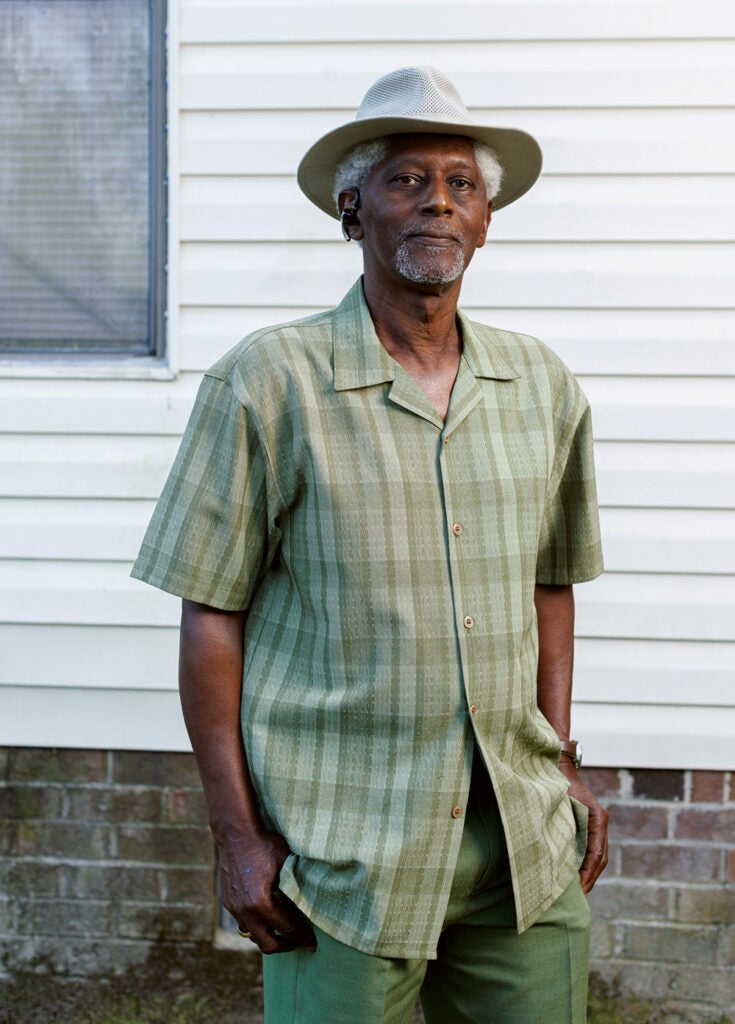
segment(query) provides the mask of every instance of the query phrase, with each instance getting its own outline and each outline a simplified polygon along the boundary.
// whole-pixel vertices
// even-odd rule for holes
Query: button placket
[[[456,493],[456,487],[452,486],[451,471],[460,450],[456,448],[453,453],[449,444],[451,434],[447,434],[442,440],[440,452],[440,469],[443,487],[443,499],[445,519],[449,533],[448,553],[452,594],[461,623],[461,632],[465,637],[475,626],[475,617],[470,614],[463,614],[462,607],[464,600],[462,583],[463,579],[462,571],[466,558],[471,557],[472,544],[468,552],[464,538],[467,528],[460,517],[463,510],[461,495]],[[460,667],[462,686],[466,694],[472,684],[467,671],[466,653],[463,642],[460,646]],[[464,807],[458,803],[451,810],[451,817],[456,821],[462,819],[465,813]],[[470,705],[467,695],[465,706],[473,717],[478,709],[475,704]],[[461,459],[459,468],[461,480]]]

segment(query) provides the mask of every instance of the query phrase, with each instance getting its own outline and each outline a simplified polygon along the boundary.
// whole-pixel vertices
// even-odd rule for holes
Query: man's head
[[[335,204],[335,171],[345,157],[366,143],[380,143],[374,149],[357,153],[358,170],[370,169],[385,138],[409,134],[458,136],[482,144],[475,157],[485,174],[488,161],[483,147],[488,147],[502,170],[502,182],[495,181],[495,171],[488,177],[488,197],[493,199],[495,211],[519,198],[534,184],[541,170],[541,151],[536,141],[522,130],[477,124],[470,116],[458,91],[442,72],[430,67],[408,67],[398,69],[382,77],[368,89],[354,120],[329,132],[312,146],[301,161],[298,172],[298,182],[305,195],[331,217],[339,217]]]
[[[395,283],[400,281],[432,286],[448,285],[461,278],[476,249],[484,245],[492,208],[486,176],[493,191],[497,191],[500,170],[491,155],[478,161],[475,141],[455,135],[409,133],[390,137],[365,147],[352,159],[350,155],[338,171],[338,180],[346,185],[336,195],[339,213],[350,211],[349,218],[343,222],[346,236],[362,243],[366,277]]]

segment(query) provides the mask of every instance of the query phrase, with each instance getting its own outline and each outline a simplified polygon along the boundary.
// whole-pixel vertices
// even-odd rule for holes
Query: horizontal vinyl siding
[[[462,94],[468,106],[481,108],[490,99],[494,109],[510,106],[554,107],[683,106],[724,106],[732,86],[732,49],[728,40],[711,39],[702,41],[656,40],[588,40],[580,42],[462,42],[451,48],[445,42],[366,44],[291,44],[286,52],[281,44],[191,44],[182,51],[180,84],[182,105],[193,110],[241,109],[244,97],[253,97],[261,109],[289,109],[334,108],[336,97],[345,97],[341,107],[347,111],[355,105],[348,97],[359,98],[378,73],[409,62],[440,65],[453,80],[462,81]]]
[[[256,43],[349,42],[351,38],[384,44],[395,40],[415,44],[419,38],[443,42],[471,39],[559,41],[601,39],[695,39],[721,36],[728,29],[735,35],[735,22],[729,0],[690,2],[671,0],[581,0],[560,3],[553,0],[524,0],[520,2],[485,2],[446,4],[444,0],[416,0],[397,4],[391,0],[374,0],[368,3],[349,3],[349,22],[337,16],[340,4],[315,4],[311,0],[257,5],[188,0],[182,4],[181,35],[184,43]]]
[[[181,302],[172,312],[181,376],[175,381],[0,380],[0,742],[180,749],[187,744],[175,698],[178,602],[128,578],[129,566],[183,430],[201,371],[248,331],[335,304],[360,270],[360,251],[341,242],[338,225],[305,202],[295,183],[295,165],[316,137],[351,117],[366,87],[382,72],[405,63],[434,63],[454,79],[478,120],[523,127],[540,138],[545,174],[529,195],[494,218],[488,245],[467,274],[461,303],[476,319],[542,337],[576,371],[592,403],[607,573],[578,591],[574,726],[592,763],[629,766],[731,768],[735,715],[735,321],[732,268],[735,264],[735,7],[729,2],[535,0],[450,5],[422,0],[349,4],[181,2],[175,92],[179,97],[171,165],[178,245],[171,270]]]

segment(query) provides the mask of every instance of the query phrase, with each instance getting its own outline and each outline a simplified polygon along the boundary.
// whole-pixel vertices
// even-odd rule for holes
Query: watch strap
[[[561,754],[567,756],[573,761],[576,768],[581,767],[582,761],[582,752],[581,745],[577,740],[569,739],[560,739]]]

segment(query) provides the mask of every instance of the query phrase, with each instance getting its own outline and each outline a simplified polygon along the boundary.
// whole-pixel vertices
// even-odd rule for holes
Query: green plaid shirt
[[[359,281],[336,310],[254,333],[213,366],[203,381],[180,451],[143,543],[133,575],[174,594],[223,609],[247,609],[242,724],[249,765],[265,823],[285,836],[293,852],[282,869],[281,887],[317,925],[348,945],[387,957],[434,957],[458,854],[476,740],[495,787],[509,848],[519,930],[527,928],[565,889],[578,865],[575,818],[558,765],[560,744],[536,705],[537,636],[534,607],[534,583],[568,584],[592,578],[602,571],[588,405],[573,377],[546,347],[530,338],[472,323],[460,314],[464,350],[445,423],[407,372],[388,355],[376,336]]]

